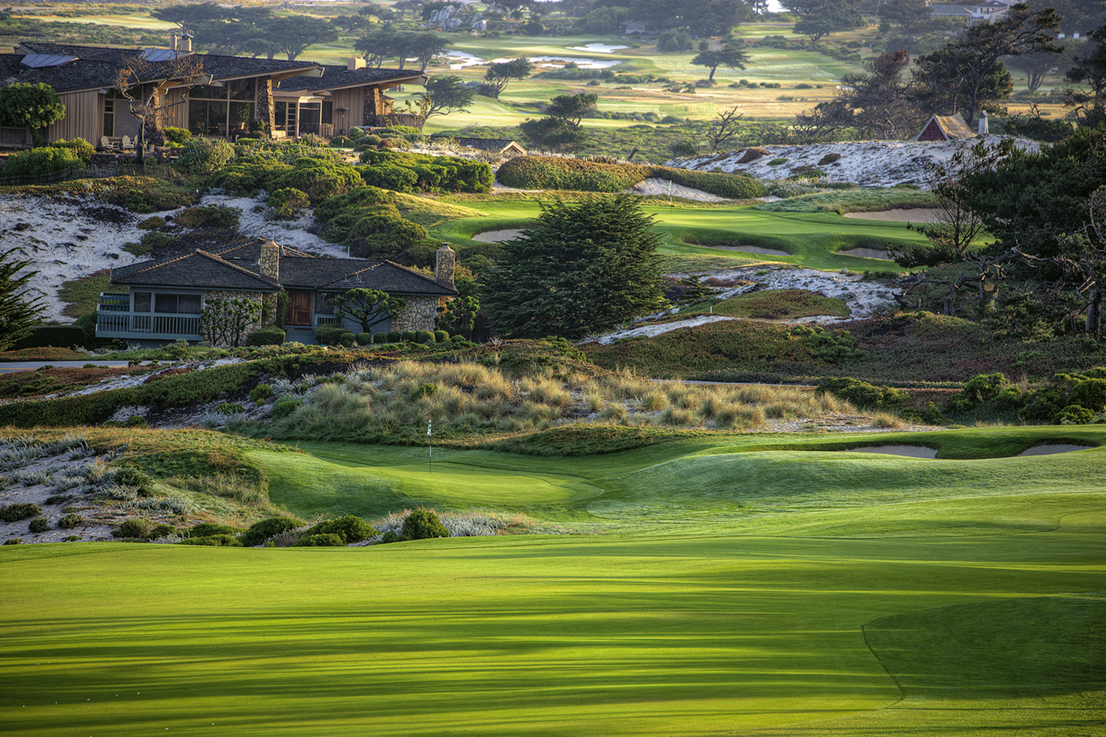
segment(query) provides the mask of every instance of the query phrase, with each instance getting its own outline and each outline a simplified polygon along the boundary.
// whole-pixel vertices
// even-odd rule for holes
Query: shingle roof
[[[445,296],[454,296],[457,290],[440,285],[433,278],[389,261],[373,261],[358,259],[326,259],[289,257],[280,259],[280,280],[285,286],[308,288],[331,291],[343,291],[356,288],[373,289],[398,294],[415,294]]]
[[[114,86],[115,78],[124,58],[140,54],[143,49],[84,46],[39,42],[22,42],[21,47],[32,53],[73,56],[79,60],[58,66],[39,69],[29,69],[21,64],[22,54],[0,54],[0,85],[15,82],[45,82],[59,91],[65,91]],[[260,59],[209,54],[196,54],[203,62],[203,73],[212,75],[216,80],[311,70],[319,66],[315,62]],[[169,73],[170,62],[151,62],[148,79],[162,79]]]
[[[422,72],[415,70],[383,69],[371,68],[351,70],[344,66],[336,65],[321,65],[324,71],[323,76],[318,78],[304,77],[296,77],[281,82],[279,89],[283,91],[310,91],[359,86],[391,81],[403,81],[424,76]]]
[[[189,254],[177,257],[144,262],[114,269],[111,274],[111,283],[123,285],[169,286],[192,288],[221,289],[232,289],[275,292],[280,290],[279,284],[248,269],[225,260],[216,255],[198,249]]]
[[[355,288],[374,289],[402,295],[455,296],[457,290],[440,285],[434,278],[388,261],[320,258],[287,246],[281,246],[279,281],[259,275],[261,248],[267,241],[261,238],[251,238],[225,245],[213,252],[197,249],[184,255],[148,261],[112,269],[111,283],[122,285],[170,286],[193,288],[215,288],[275,291],[282,287],[343,291]]]

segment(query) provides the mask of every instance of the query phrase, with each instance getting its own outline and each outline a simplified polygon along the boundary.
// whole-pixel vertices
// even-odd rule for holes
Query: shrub
[[[449,537],[450,533],[433,510],[421,509],[410,513],[404,521],[401,537],[405,540],[412,540]]]
[[[271,410],[271,416],[274,421],[279,421],[291,415],[301,406],[302,402],[296,399],[288,398],[284,398],[275,403]]]
[[[138,229],[149,231],[158,230],[165,227],[167,223],[163,218],[156,216],[144,219],[137,224]]]
[[[411,329],[406,331],[402,331],[401,336],[402,342],[410,343],[415,342],[417,333]]]
[[[68,141],[60,139],[52,143],[51,147],[67,149],[71,151],[80,159],[83,164],[88,165],[92,155],[95,151],[95,147],[89,142],[81,138],[75,138]]]
[[[305,532],[305,536],[334,534],[345,544],[360,542],[378,534],[377,530],[362,518],[352,515],[348,515],[339,519],[324,521],[312,527]]]
[[[421,344],[429,344],[435,342],[435,336],[433,331],[428,331],[424,330],[422,331],[417,331],[415,341]]]
[[[217,535],[231,535],[236,536],[242,532],[242,530],[228,525],[221,525],[213,523],[199,523],[188,530],[190,537],[203,537]]]
[[[112,532],[113,537],[128,539],[149,539],[153,531],[155,526],[153,522],[144,518],[131,518],[123,522],[117,529]]]
[[[146,427],[148,423],[145,417],[140,415],[131,415],[122,425],[126,427]]]
[[[24,541],[20,538],[9,538],[2,544],[7,545],[14,545],[23,544]]]
[[[177,528],[167,524],[159,524],[151,531],[151,538],[154,539],[166,537],[179,534]]]
[[[366,332],[356,333],[356,343],[360,346],[367,346],[373,344],[373,337],[370,333]]]
[[[330,139],[329,146],[336,148],[349,148],[352,144],[351,139],[345,136],[340,135]]]
[[[31,333],[13,344],[10,350],[20,350],[26,348],[49,347],[58,347],[87,346],[86,333],[82,328],[75,326],[39,326],[32,329]]]
[[[245,343],[246,346],[282,345],[286,338],[286,334],[284,330],[275,326],[270,326],[257,329],[251,332],[246,336]]]
[[[352,331],[348,331],[339,335],[339,343],[344,347],[348,348],[353,346],[356,340],[355,336]]]
[[[70,529],[84,524],[85,520],[82,515],[74,513],[69,513],[60,518],[57,523],[57,527],[61,529]]]
[[[1094,418],[1095,413],[1087,408],[1076,405],[1069,405],[1056,414],[1053,420],[1053,424],[1067,425],[1070,424],[1088,424]]]
[[[44,518],[39,517],[32,519],[29,525],[29,531],[33,533],[40,533],[48,531],[50,527],[49,521]]]
[[[222,533],[218,534],[199,536],[193,536],[179,541],[178,544],[187,545],[212,546],[225,547],[241,547],[242,544],[234,535]]]
[[[16,522],[27,518],[36,516],[42,513],[42,509],[39,505],[32,503],[16,503],[9,505],[0,507],[0,520],[9,523]]]
[[[206,228],[223,229],[237,228],[242,213],[239,209],[220,205],[209,206],[191,207],[184,210],[176,216],[176,223],[182,227],[192,229]]]
[[[292,166],[280,160],[270,159],[251,160],[236,161],[213,174],[208,180],[209,186],[220,187],[231,193],[251,196],[262,190],[273,191],[272,182],[292,170]]]
[[[449,340],[449,335],[448,331],[442,330],[437,330],[433,333],[435,341],[441,343]]]
[[[387,342],[388,336],[386,333],[377,331],[372,333],[371,338],[373,344],[383,344]]]
[[[394,530],[387,530],[382,536],[380,542],[384,544],[391,543],[399,542],[403,540]]]
[[[291,220],[298,218],[311,203],[310,199],[306,193],[294,187],[286,187],[272,192],[267,203],[270,212],[276,219]]]
[[[398,331],[390,331],[387,335],[387,343],[400,343],[403,339],[402,333]]]
[[[306,534],[299,539],[295,546],[298,547],[330,547],[343,546],[346,544],[340,535],[332,533],[324,533],[320,534]]]
[[[299,159],[291,169],[271,182],[274,191],[286,188],[294,188],[304,193],[314,205],[331,196],[344,194],[362,184],[362,178],[357,169],[351,165],[328,158],[311,156]]]
[[[251,401],[257,402],[272,397],[274,393],[272,386],[266,383],[262,383],[253,388],[249,394]]]
[[[220,414],[225,415],[233,415],[244,414],[245,410],[243,406],[239,403],[223,402],[216,406],[215,411]]]
[[[269,538],[296,528],[300,525],[296,520],[284,517],[273,517],[253,524],[240,538],[243,546],[251,547],[264,544]]]
[[[168,142],[172,144],[183,145],[192,139],[192,135],[189,130],[171,126],[163,128],[163,132]]]
[[[361,161],[368,166],[361,167],[361,174],[367,184],[403,192],[422,191],[489,192],[496,178],[490,166],[482,162],[443,156],[433,156],[386,150],[369,149],[362,152]]]
[[[6,161],[0,164],[0,177],[44,176],[84,165],[78,154],[74,151],[67,148],[43,147],[15,153],[7,157]]]
[[[183,170],[192,174],[211,174],[221,169],[232,161],[235,157],[235,150],[233,145],[226,141],[220,139],[200,138],[193,138],[184,143],[178,163]]]
[[[318,344],[323,345],[332,346],[340,344],[340,339],[343,334],[352,333],[349,329],[338,325],[325,324],[321,324],[316,327],[315,338]]]
[[[863,381],[845,377],[828,377],[819,382],[816,389],[817,393],[831,393],[851,403],[859,408],[872,409],[882,409],[903,405],[909,397],[904,392],[888,387],[878,387]]]

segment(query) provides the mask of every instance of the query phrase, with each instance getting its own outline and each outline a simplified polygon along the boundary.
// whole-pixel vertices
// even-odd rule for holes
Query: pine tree
[[[552,334],[574,339],[613,327],[665,306],[657,249],[661,240],[653,229],[653,218],[642,211],[640,197],[622,194],[611,197],[595,197],[573,205],[558,201],[542,207],[539,224],[508,244],[488,278],[485,301],[497,331],[513,337],[538,338]]]
[[[29,259],[19,260],[11,260],[18,249],[13,249],[0,254],[0,351],[5,350],[30,333],[33,326],[38,320],[38,315],[46,308],[41,302],[41,298],[27,299],[25,288],[28,281],[39,273],[35,271],[29,271],[17,276],[18,273],[32,263]]]

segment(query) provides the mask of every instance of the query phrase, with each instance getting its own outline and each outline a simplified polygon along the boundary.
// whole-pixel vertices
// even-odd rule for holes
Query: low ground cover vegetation
[[[681,329],[650,338],[625,339],[605,346],[592,342],[581,347],[589,358],[605,368],[625,367],[642,374],[660,377],[728,381],[811,381],[826,376],[848,376],[879,384],[909,385],[960,384],[979,374],[999,372],[1037,382],[1060,372],[1085,370],[1104,363],[1099,346],[1073,336],[1042,341],[1003,339],[976,322],[923,313],[855,322],[825,328],[823,335],[835,336],[847,329],[853,340],[826,342],[792,326],[739,322],[718,322],[692,329]]]

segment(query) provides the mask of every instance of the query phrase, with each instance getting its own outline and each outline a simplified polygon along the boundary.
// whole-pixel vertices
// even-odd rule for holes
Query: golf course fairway
[[[433,475],[424,464],[427,449],[301,442],[302,453],[256,452],[252,457],[269,477],[272,501],[305,516],[322,512],[376,515],[386,510],[432,503],[442,509],[492,509],[529,516],[539,528],[598,533],[441,539],[351,548],[226,548],[116,543],[0,547],[0,734],[119,736],[160,734],[309,735],[825,735],[1099,735],[1106,731],[1106,507],[1101,448],[1044,457],[1010,457],[1041,442],[1101,443],[1103,430],[1088,428],[996,428],[898,434],[897,439],[938,448],[937,460],[842,452],[871,436],[718,436],[584,457],[539,457],[487,451],[436,450]]]

